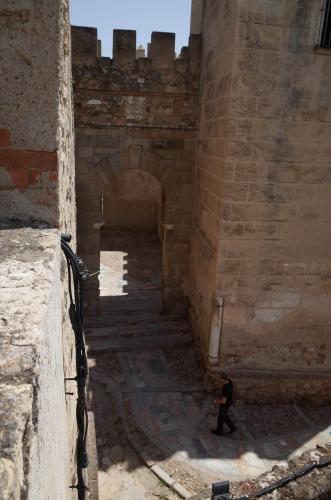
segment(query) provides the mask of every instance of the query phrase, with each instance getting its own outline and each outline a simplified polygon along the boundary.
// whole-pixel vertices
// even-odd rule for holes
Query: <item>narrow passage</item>
[[[109,231],[103,235],[101,262],[101,314],[95,317],[87,332],[89,351],[91,404],[95,414],[98,451],[100,500],[127,500],[188,498],[205,489],[215,480],[237,481],[258,475],[313,446],[327,442],[329,438],[329,408],[312,409],[299,408],[294,405],[271,407],[245,404],[239,401],[230,409],[238,427],[237,433],[219,438],[209,432],[214,427],[217,409],[212,403],[214,395],[209,393],[203,381],[193,349],[190,326],[187,321],[163,315],[161,305],[161,252],[157,236],[151,233],[128,231]],[[166,485],[172,482],[172,489]]]

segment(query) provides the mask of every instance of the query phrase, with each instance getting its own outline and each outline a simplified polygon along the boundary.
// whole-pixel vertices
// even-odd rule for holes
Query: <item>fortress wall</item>
[[[114,30],[113,58],[99,57],[97,50],[97,32],[91,28],[73,27],[73,63],[76,139],[78,221],[78,250],[86,259],[91,270],[96,271],[100,268],[100,227],[110,220],[110,215],[102,212],[113,207],[111,199],[124,172],[129,169],[141,170],[155,178],[164,194],[164,204],[160,232],[163,248],[163,289],[165,306],[179,312],[185,311],[188,291],[192,205],[192,178],[195,161],[200,67],[200,36],[191,36],[188,47],[183,48],[179,57],[175,58],[175,35],[171,33],[152,32],[147,57],[136,57],[136,32],[129,30]],[[97,300],[99,281],[96,276],[90,284],[90,300]],[[116,228],[124,221],[122,214],[111,213],[111,225]],[[144,206],[135,204],[136,209],[141,208],[140,218],[145,218]],[[141,226],[131,218],[133,229]],[[102,203],[103,196],[106,202]]]
[[[17,2],[0,1],[0,228],[2,282],[0,290],[1,300],[1,404],[0,482],[7,498],[47,498],[52,491],[52,498],[62,500],[76,495],[69,487],[76,483],[75,471],[76,421],[74,397],[67,398],[64,392],[72,387],[64,387],[64,377],[71,377],[75,370],[74,336],[68,317],[69,299],[67,285],[66,266],[62,259],[60,247],[60,231],[71,232],[75,247],[75,230],[74,151],[71,76],[71,42],[69,16],[69,2],[65,0],[48,0]]]

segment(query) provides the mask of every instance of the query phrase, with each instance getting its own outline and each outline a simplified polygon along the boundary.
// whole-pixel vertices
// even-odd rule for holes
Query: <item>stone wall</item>
[[[69,205],[74,208],[75,197],[74,188],[73,126],[71,100],[70,38],[68,4],[66,0],[44,0],[40,2],[26,1],[24,7],[15,1],[9,7],[7,1],[0,0],[0,56],[1,60],[0,75],[1,85],[0,100],[0,221],[17,219],[29,223],[42,222],[52,226],[61,226],[66,230],[74,232],[75,222],[75,211],[64,209]]]
[[[141,169],[127,169],[117,176],[114,182],[109,182],[108,190],[106,185],[103,195],[103,209],[104,229],[145,230],[159,232],[160,209],[162,202],[162,194],[161,185],[157,179]]]
[[[219,365],[237,375],[253,377],[259,370],[263,377],[257,383],[256,394],[268,392],[284,397],[276,381],[279,376],[292,379],[288,389],[295,394],[298,384],[305,389],[299,395],[318,392],[323,400],[327,399],[325,375],[330,371],[331,348],[330,325],[330,281],[331,271],[330,234],[327,228],[330,205],[330,103],[327,90],[331,79],[329,51],[316,50],[322,2],[298,1],[266,1],[235,2],[206,0],[202,30],[203,42],[200,138],[201,142],[196,179],[196,196],[192,250],[192,302],[197,334],[206,354],[214,297],[224,297],[224,311]],[[265,381],[269,375],[274,377],[266,391]],[[303,385],[301,375],[308,379]]]
[[[76,139],[78,226],[78,250],[85,258],[91,270],[99,270],[100,238],[100,227],[104,222],[101,199],[106,190],[109,194],[124,170],[131,169],[142,170],[156,179],[162,187],[164,198],[162,225],[162,235],[164,252],[164,299],[168,306],[178,310],[182,309],[187,288],[189,262],[192,200],[192,172],[195,160],[200,58],[200,36],[191,37],[189,47],[183,48],[180,58],[175,59],[175,34],[153,32],[147,58],[136,58],[136,31],[114,30],[114,50],[113,59],[100,57],[97,47],[97,33],[95,29],[73,27],[73,63]],[[92,296],[97,297],[98,281],[95,277]]]
[[[61,302],[62,288],[60,276],[61,260],[60,238],[58,230],[19,229],[13,230],[0,230],[0,247],[2,258],[0,265],[2,280],[0,291],[0,317],[1,329],[0,362],[1,379],[0,384],[0,452],[1,498],[13,498],[46,499],[52,491],[52,498],[60,500],[69,498],[69,487],[72,483],[70,457],[68,442],[68,423],[65,397],[63,353],[66,347],[62,341],[62,306]]]
[[[74,153],[71,72],[71,42],[69,16],[69,4],[67,0],[11,1],[0,0],[0,218],[2,250],[1,264],[3,277],[0,292],[3,297],[1,315],[3,337],[1,342],[2,374],[1,380],[3,396],[1,422],[2,441],[0,446],[1,466],[1,483],[13,488],[12,495],[5,498],[48,498],[51,491],[52,498],[61,499],[75,497],[75,491],[68,488],[75,483],[76,410],[74,396],[66,399],[65,391],[74,392],[75,382],[68,382],[64,389],[64,378],[75,374],[74,337],[68,315],[69,300],[67,286],[66,266],[61,262],[59,230],[71,233],[75,244],[75,222]],[[8,407],[15,408],[15,428],[8,416]],[[31,226],[37,229],[10,230],[16,227],[26,228]],[[44,232],[47,227],[59,228]]]
[[[230,141],[229,130],[229,111],[232,70],[233,51],[236,22],[236,2],[207,2],[204,9],[202,50],[199,138],[199,144],[195,177],[194,210],[193,219],[191,272],[191,314],[196,333],[199,337],[199,347],[205,356],[208,348],[211,318],[213,312],[216,293],[216,280],[218,265],[218,251],[221,228],[223,205],[224,176],[227,160],[226,153]]]

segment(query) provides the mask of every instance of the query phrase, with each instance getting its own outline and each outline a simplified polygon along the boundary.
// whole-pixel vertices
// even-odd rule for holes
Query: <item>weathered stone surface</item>
[[[0,314],[1,330],[0,353],[1,386],[0,409],[0,445],[3,477],[0,482],[10,493],[3,498],[22,498],[21,494],[30,499],[47,498],[50,488],[54,499],[62,500],[69,497],[70,472],[68,448],[69,437],[65,399],[62,333],[61,288],[60,276],[61,254],[58,230],[8,229],[0,232],[0,251],[1,255],[0,270],[2,281],[0,291]]]
[[[69,486],[74,483],[76,434],[74,397],[65,401],[64,377],[72,377],[74,352],[73,334],[67,313],[68,307],[68,295],[63,268],[60,282],[61,260],[60,235],[57,230],[42,230],[48,227],[55,227],[72,234],[75,246],[75,211],[71,66],[71,48],[68,0],[15,1],[0,1],[0,76],[2,84],[0,90],[0,243],[1,250],[0,329],[0,362],[1,382],[6,393],[1,400],[1,405],[12,404],[13,408],[0,419],[0,434],[4,439],[8,437],[8,427],[13,433],[13,460],[1,457],[1,498],[50,498],[64,499],[72,496]],[[31,399],[21,403],[14,397],[23,387]],[[22,226],[35,227],[40,230],[9,229]],[[5,445],[2,441],[0,455],[6,457]]]
[[[0,271],[3,277],[0,293],[1,299],[1,322],[2,326],[1,345],[1,365],[2,381],[6,380],[19,379],[24,382],[32,382],[38,369],[37,345],[40,333],[38,329],[46,311],[49,298],[49,291],[56,268],[55,262],[59,258],[58,239],[58,232],[54,230],[39,230],[19,229],[17,230],[5,230],[0,232],[0,242],[2,259],[0,263]]]
[[[32,417],[33,389],[32,385],[24,384],[0,384],[0,448],[1,452],[0,467],[1,489],[1,497],[11,499],[20,499],[22,495],[27,493],[27,484],[24,472],[24,462],[28,460],[29,446],[29,437],[32,431]]]
[[[178,60],[174,57],[174,34],[153,32],[148,58],[136,58],[134,31],[115,30],[114,59],[100,57],[85,63],[84,29],[87,38],[91,36],[90,28],[73,27],[73,63],[76,136],[78,229],[79,253],[91,262],[91,268],[97,270],[99,266],[100,244],[98,240],[99,230],[102,225],[107,229],[155,230],[164,242],[163,249],[164,297],[165,305],[180,312],[184,309],[188,286],[192,208],[192,174],[195,163],[200,59],[200,36],[191,37],[189,46]],[[97,295],[98,289],[92,288],[91,297]],[[183,243],[186,245],[183,253],[178,245]]]
[[[256,381],[241,381],[241,395],[254,392],[254,399],[273,393],[278,400],[286,395],[272,373],[264,391],[257,371],[274,369],[285,374],[294,370],[314,379],[310,389],[292,374],[286,378],[289,397],[297,397],[312,401],[328,400],[331,343],[329,333],[331,283],[327,263],[330,259],[330,232],[325,230],[325,214],[330,212],[330,187],[329,134],[328,99],[323,89],[331,77],[324,58],[313,52],[320,13],[319,6],[307,0],[299,2],[270,2],[255,0],[244,2],[236,10],[235,3],[206,1],[202,29],[201,106],[193,220],[191,283],[191,311],[199,347],[208,350],[211,320],[215,295],[225,299],[220,350],[220,365],[236,373],[236,369],[256,370]],[[194,2],[192,24],[195,30],[199,2]],[[254,382],[260,389],[253,390]]]
[[[71,74],[69,8],[67,0],[44,0],[40,2],[25,1],[24,8],[16,0],[9,6],[7,1],[0,0],[0,57],[1,61],[0,76],[2,83],[0,93],[0,193],[0,221],[20,220],[29,225],[39,222],[74,233],[75,223],[74,162],[73,145],[73,116],[71,102]]]

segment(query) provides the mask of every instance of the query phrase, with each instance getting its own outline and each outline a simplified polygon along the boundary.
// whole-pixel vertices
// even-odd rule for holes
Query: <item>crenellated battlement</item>
[[[72,59],[74,64],[76,63],[83,62],[87,65],[91,65],[95,64],[96,60],[101,53],[100,48],[101,50],[101,44],[98,44],[98,36],[96,28],[88,27],[77,27],[73,26],[71,30],[72,36]]]
[[[175,33],[161,32],[152,32],[151,41],[148,45],[147,50],[147,57],[141,57],[141,48],[137,47],[136,30],[123,30],[117,29],[113,31],[113,58],[101,58],[111,61],[114,68],[123,69],[133,69],[136,65],[138,60],[145,67],[149,64],[153,70],[174,70],[196,74],[200,73],[201,40],[200,35],[191,35],[189,41],[189,45],[182,48],[180,55],[176,58],[175,47]],[[93,66],[97,64],[98,59],[102,57],[101,52],[101,42],[98,38],[97,28],[83,27],[72,26],[72,52],[73,64],[89,66]]]

